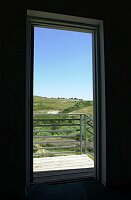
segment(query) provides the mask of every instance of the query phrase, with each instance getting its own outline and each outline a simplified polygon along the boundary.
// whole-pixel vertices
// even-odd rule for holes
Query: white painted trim
[[[33,26],[38,26],[54,28],[77,31],[85,32],[89,32],[93,34],[94,36],[94,42],[93,40],[94,48],[94,67],[93,72],[95,80],[94,83],[94,96],[96,101],[95,104],[95,111],[96,116],[94,120],[95,122],[96,131],[95,158],[95,162],[96,180],[100,181],[102,184],[106,185],[106,115],[105,92],[105,77],[104,54],[104,46],[103,25],[103,21],[101,20],[92,19],[80,17],[70,16],[60,14],[45,12],[31,10],[27,10],[27,32],[28,32],[32,25]],[[27,72],[28,74],[27,78],[28,79],[30,79],[28,71],[29,70],[31,66],[30,56],[31,55],[27,54]],[[29,98],[27,96],[27,107],[30,106]],[[31,45],[27,45],[27,52],[30,51]],[[28,132],[26,129],[26,134],[30,135],[29,130],[30,132],[28,125],[27,126]],[[26,160],[26,167],[29,171],[29,166],[27,166],[29,162]],[[29,40],[31,39],[29,33],[27,33]],[[27,135],[26,137],[29,143],[29,137]],[[27,140],[26,143],[26,150],[30,148],[27,147]],[[28,83],[28,80],[27,81],[27,87],[29,87],[30,87]],[[30,180],[30,177],[26,177],[26,179]],[[27,91],[28,93],[30,90],[30,88],[28,88]],[[30,152],[26,151],[26,152],[30,154]],[[27,117],[28,115],[30,113],[27,113]],[[29,156],[25,157],[29,158]],[[27,183],[29,182],[28,180]]]

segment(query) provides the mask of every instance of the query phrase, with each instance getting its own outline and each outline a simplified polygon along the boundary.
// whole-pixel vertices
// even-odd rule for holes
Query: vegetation
[[[75,113],[82,111],[82,114],[88,114],[90,111],[90,114],[92,114],[93,102],[94,101],[87,101],[81,100],[74,98],[67,99],[61,98],[49,98],[37,96],[34,96],[33,103],[33,107],[34,113],[40,113],[47,114],[51,111],[58,111],[60,113],[68,113],[70,114],[74,112]]]
[[[34,146],[33,144],[34,152],[34,157],[39,157],[63,155],[67,155],[75,153],[76,154],[80,154],[80,125],[76,125],[80,123],[80,120],[78,120],[81,116],[77,114],[87,114],[89,117],[86,124],[89,131],[86,130],[86,141],[87,145],[86,149],[89,153],[89,157],[93,158],[92,154],[93,152],[93,133],[93,126],[91,119],[93,114],[93,101],[85,101],[81,99],[72,98],[68,99],[60,98],[49,98],[37,96],[34,96],[33,108],[34,114]],[[84,122],[84,115],[82,117],[82,139],[83,137],[82,146],[83,146],[82,151],[84,152],[85,149],[84,144],[85,131]],[[47,115],[49,114],[55,114],[53,115]],[[42,117],[44,113],[44,118]],[[69,148],[65,147],[69,146]],[[54,115],[59,114],[61,115]]]

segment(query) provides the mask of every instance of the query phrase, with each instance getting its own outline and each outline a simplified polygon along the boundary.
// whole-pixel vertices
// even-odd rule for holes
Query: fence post
[[[80,156],[82,153],[82,114],[80,114]]]
[[[86,125],[87,117],[88,116],[84,115],[84,142],[85,154],[86,152]]]

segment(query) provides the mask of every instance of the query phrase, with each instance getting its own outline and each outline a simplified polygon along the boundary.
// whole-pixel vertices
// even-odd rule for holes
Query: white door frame
[[[32,101],[33,95],[32,91],[33,79],[33,74],[32,70],[33,66],[32,61],[32,47],[31,43],[32,35],[31,37],[32,31],[32,27],[36,26],[39,27],[54,28],[66,30],[70,30],[82,32],[92,33],[93,37],[93,89],[94,109],[94,125],[95,145],[94,143],[95,149],[94,155],[95,161],[94,159],[95,171],[95,179],[99,181],[106,186],[106,115],[105,92],[105,77],[104,54],[104,42],[103,25],[103,21],[101,20],[92,19],[59,14],[31,10],[27,10],[27,19],[26,54],[26,117],[25,115],[26,123],[26,131],[25,129],[26,136],[26,142],[25,140],[26,147],[25,151],[26,153],[25,157],[26,157],[26,189],[28,189],[30,185],[32,177],[31,176],[33,162],[32,164],[33,153],[31,149],[32,129],[30,125],[31,125],[31,115],[33,115],[32,109],[33,109]]]

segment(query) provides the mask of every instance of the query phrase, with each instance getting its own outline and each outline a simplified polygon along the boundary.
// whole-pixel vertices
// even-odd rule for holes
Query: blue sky
[[[92,72],[92,33],[86,33],[70,31],[61,30],[35,27],[34,30],[34,95],[50,97],[77,98],[88,100],[93,100]]]

